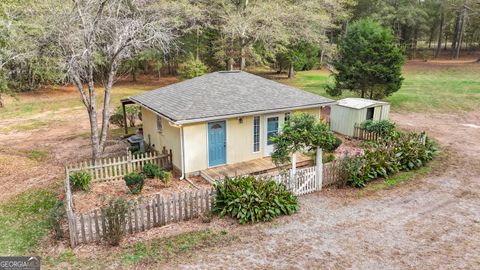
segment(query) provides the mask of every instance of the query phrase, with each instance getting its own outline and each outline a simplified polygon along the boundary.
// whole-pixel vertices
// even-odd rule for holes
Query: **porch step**
[[[215,180],[203,171],[201,171],[200,174],[201,178],[202,177],[208,182],[213,185],[215,181]]]

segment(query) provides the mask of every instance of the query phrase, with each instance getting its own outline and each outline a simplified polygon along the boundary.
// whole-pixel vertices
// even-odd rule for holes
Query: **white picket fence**
[[[83,170],[89,172],[92,177],[92,182],[102,182],[107,181],[122,180],[125,175],[131,172],[141,170],[146,163],[153,163],[165,169],[172,169],[172,150],[168,151],[164,148],[161,153],[155,152],[149,152],[138,154],[133,154],[127,150],[127,155],[116,157],[112,157],[104,158],[93,161],[85,161],[80,163],[67,165],[65,168],[66,178],[69,178],[71,173],[74,173]]]
[[[271,176],[276,182],[285,185],[287,189],[296,195],[302,195],[311,193],[320,190],[320,183],[318,183],[316,175],[318,169],[315,166],[298,169],[296,170],[296,174],[293,178],[291,169],[286,172]]]

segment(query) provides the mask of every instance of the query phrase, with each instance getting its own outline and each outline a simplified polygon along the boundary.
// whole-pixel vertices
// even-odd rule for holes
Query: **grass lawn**
[[[443,112],[466,111],[478,108],[480,101],[480,64],[469,64],[447,65],[419,62],[409,62],[404,67],[403,75],[405,79],[401,89],[386,99],[392,106],[392,111],[403,112],[413,111],[418,112],[426,111],[431,112]],[[325,91],[326,84],[333,84],[333,80],[329,75],[327,70],[314,71],[297,72],[295,79],[286,82],[286,83],[323,96],[329,96]],[[336,99],[354,95],[348,92],[341,97],[336,97]]]
[[[104,269],[113,267],[116,269],[142,269],[148,265],[147,269],[161,269],[161,265],[170,262],[178,262],[192,256],[192,251],[197,251],[209,247],[227,245],[233,241],[238,240],[238,236],[230,234],[226,231],[215,231],[206,229],[204,230],[194,231],[177,235],[171,237],[159,238],[147,241],[141,241],[114,249],[107,254],[102,253],[82,258],[78,258],[69,250],[55,257],[48,256],[44,259],[47,268],[59,268],[60,264],[63,268],[68,265],[75,269]]]
[[[57,199],[57,194],[49,190],[33,189],[20,194],[13,199],[0,205],[0,255],[26,255],[31,252],[35,251],[38,245],[39,241],[43,239],[50,230],[50,226],[48,221],[49,211],[54,205]]]

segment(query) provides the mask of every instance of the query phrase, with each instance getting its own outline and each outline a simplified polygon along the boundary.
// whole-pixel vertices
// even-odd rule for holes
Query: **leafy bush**
[[[172,178],[172,174],[169,172],[163,170],[157,165],[150,163],[148,163],[144,165],[143,170],[143,174],[149,178],[158,178],[164,182],[166,185],[170,182]]]
[[[131,105],[132,106],[127,106],[125,107],[127,122],[130,127],[134,127],[137,120],[137,119],[141,120],[141,111],[139,106],[135,106]],[[110,124],[114,125],[118,127],[123,128],[124,127],[123,112],[123,107],[119,105],[111,115],[109,119]]]
[[[159,166],[155,164],[149,163],[148,163],[144,165],[143,170],[144,175],[148,178],[152,178],[159,177],[163,174],[163,172]]]
[[[322,162],[324,163],[328,163],[334,161],[336,158],[334,154],[330,153],[323,152],[325,153],[323,153]]]
[[[215,205],[212,211],[222,216],[229,215],[234,218],[238,219],[239,223],[242,224],[249,222],[253,223],[261,221],[269,221],[281,215],[289,215],[297,211],[299,207],[297,197],[285,189],[285,186],[278,184],[272,180],[261,180],[251,176],[244,176],[242,177],[228,178],[222,183],[217,183],[216,188],[216,196]]]
[[[328,147],[324,149],[327,151],[332,152],[336,150],[342,143],[342,140],[340,138],[336,137],[335,137],[334,141],[329,145],[326,146]]]
[[[120,128],[122,128],[124,127],[124,123],[122,111],[117,109],[114,113],[110,115],[109,122],[110,124],[116,126]]]
[[[92,176],[88,171],[82,170],[80,171],[74,172],[69,176],[70,182],[74,190],[78,190],[89,191],[90,187],[90,183],[92,178]]]
[[[376,142],[370,142],[364,146],[364,156],[349,157],[344,159],[342,168],[348,183],[356,187],[364,187],[368,181],[381,177],[387,178],[391,175],[401,171],[406,171],[418,168],[425,165],[429,161],[433,159],[437,151],[435,144],[422,133],[398,133],[396,136],[383,138]],[[425,143],[422,142],[425,137]]]
[[[106,229],[102,237],[108,243],[113,246],[117,246],[120,242],[123,237],[124,233],[124,229],[126,222],[126,216],[128,212],[128,204],[122,197],[117,199],[112,199],[107,206],[101,209],[101,211],[105,219],[106,226],[105,227]]]
[[[306,113],[294,113],[284,125],[282,129],[282,132],[275,136],[269,138],[275,145],[274,151],[271,156],[273,161],[277,164],[285,164],[290,162],[290,154],[302,150],[307,151],[312,151],[319,147],[326,149],[335,149],[334,145],[338,142],[335,136],[325,123],[322,122],[313,115]]]
[[[373,132],[378,134],[381,136],[388,136],[392,135],[396,128],[396,124],[388,120],[367,120],[363,122],[362,121],[361,128],[362,128],[369,132]]]
[[[63,238],[64,236],[64,232],[62,226],[62,221],[64,220],[66,212],[65,209],[63,201],[59,200],[55,204],[50,210],[49,214],[48,221],[54,233],[54,238],[58,240]]]
[[[124,176],[124,179],[127,186],[132,194],[138,194],[142,191],[144,183],[144,176],[141,174],[136,172],[132,172]]]
[[[204,63],[199,60],[195,59],[192,55],[190,59],[185,62],[181,67],[179,71],[180,75],[183,79],[189,79],[197,77],[203,75],[208,72],[208,68]]]
[[[165,184],[169,184],[171,181],[173,177],[172,173],[167,171],[162,171],[162,174],[160,178]]]

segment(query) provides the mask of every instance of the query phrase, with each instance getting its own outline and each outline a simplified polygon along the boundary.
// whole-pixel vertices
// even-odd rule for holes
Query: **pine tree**
[[[403,79],[401,72],[401,68],[404,61],[404,56],[401,50],[394,42],[394,38],[391,30],[384,27],[371,19],[362,19],[352,24],[349,28],[346,36],[339,44],[338,50],[339,54],[337,58],[333,63],[336,70],[334,75],[336,83],[334,87],[328,87],[327,92],[335,97],[341,95],[344,90],[352,91],[363,97],[378,99],[388,96],[400,89]]]

